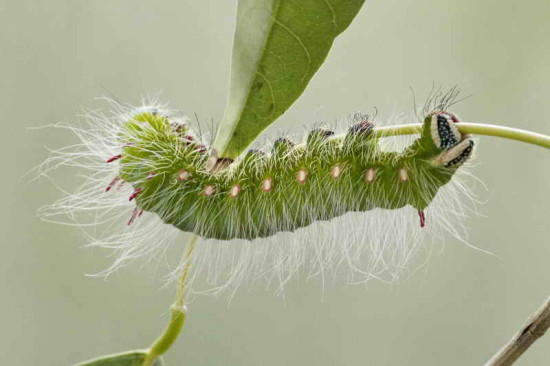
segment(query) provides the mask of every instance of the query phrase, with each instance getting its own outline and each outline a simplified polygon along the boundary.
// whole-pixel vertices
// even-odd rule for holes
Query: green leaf
[[[213,146],[219,157],[234,159],[266,128],[288,109],[303,92],[310,80],[326,58],[335,38],[349,26],[363,4],[365,0],[239,0],[237,14],[237,24],[233,48],[231,82],[227,106]]]
[[[75,366],[141,366],[147,354],[145,351],[130,351],[122,353],[105,356],[74,365]],[[161,366],[164,364],[160,358],[155,361],[154,366]]]

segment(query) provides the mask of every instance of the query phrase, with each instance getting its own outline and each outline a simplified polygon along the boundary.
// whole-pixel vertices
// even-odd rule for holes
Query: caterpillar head
[[[455,124],[461,122],[455,114],[445,111],[434,111],[425,118],[423,135],[432,143],[431,148],[436,154],[432,161],[433,165],[456,169],[466,162],[473,153],[474,143],[470,135],[462,134]]]

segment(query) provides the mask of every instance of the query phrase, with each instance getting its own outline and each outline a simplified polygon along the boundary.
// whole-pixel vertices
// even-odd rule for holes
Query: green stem
[[[171,310],[172,314],[170,322],[163,333],[153,344],[147,351],[147,355],[143,362],[142,366],[152,366],[157,358],[163,354],[168,350],[178,337],[183,327],[186,316],[186,307],[180,308],[173,306]]]
[[[532,144],[547,148],[550,148],[550,136],[545,135],[529,131],[508,127],[488,124],[462,122],[456,125],[460,132],[474,134],[492,136],[504,138],[518,141]]]
[[[467,122],[462,122],[455,124],[461,133],[466,134],[484,135],[504,138],[523,142],[547,148],[550,148],[550,136],[545,135],[529,131],[497,125]],[[402,125],[375,127],[373,130],[374,136],[381,138],[417,134],[421,133],[423,126],[422,124],[404,124]],[[330,140],[342,140],[346,134],[333,135]],[[305,143],[294,146],[299,149],[305,148],[306,144]]]
[[[523,142],[543,147],[550,149],[550,136],[545,135],[525,130],[496,125],[468,122],[461,122],[456,124],[460,132],[464,134],[472,134],[499,137]],[[419,123],[417,124],[407,124],[391,126],[377,127],[373,129],[374,136],[381,138],[397,136],[418,134],[422,132],[423,125]],[[210,158],[207,164],[207,170],[213,173],[219,172],[231,164],[234,161],[230,159],[219,159],[214,153]],[[333,135],[330,140],[343,140],[346,134]],[[302,149],[306,147],[305,142],[294,146],[298,149]]]
[[[185,295],[187,288],[191,254],[192,254],[198,238],[196,235],[192,235],[189,242],[187,252],[185,258],[185,263],[178,284],[175,301],[171,308],[171,319],[168,325],[164,331],[147,351],[147,355],[142,364],[142,366],[153,366],[156,359],[167,351],[171,347],[178,337],[183,327],[186,317]]]
[[[461,133],[466,134],[484,135],[504,138],[532,144],[547,148],[550,148],[550,136],[540,134],[524,130],[502,126],[486,124],[465,122],[456,123],[456,125]],[[400,125],[374,128],[375,135],[379,137],[387,137],[401,135],[407,135],[420,133],[422,129],[422,124],[408,124],[404,125]],[[345,135],[338,135],[333,138],[338,139]]]

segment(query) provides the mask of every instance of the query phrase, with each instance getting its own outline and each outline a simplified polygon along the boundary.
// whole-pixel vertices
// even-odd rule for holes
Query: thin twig
[[[541,308],[534,314],[530,318],[518,333],[496,354],[484,365],[486,366],[505,366],[512,365],[537,339],[544,335],[546,331],[550,328],[550,298],[548,298]]]
[[[167,351],[177,339],[184,325],[187,311],[185,304],[185,296],[187,289],[189,270],[191,263],[191,256],[195,247],[198,238],[196,235],[192,235],[189,241],[188,248],[185,258],[184,268],[180,277],[176,294],[176,299],[171,308],[172,317],[169,323],[165,330],[147,351],[147,355],[143,361],[142,366],[150,366],[154,365],[156,359]]]
[[[462,134],[469,134],[491,136],[514,140],[539,146],[550,149],[550,136],[528,131],[504,126],[470,122],[460,122],[455,125]],[[412,135],[421,133],[423,128],[423,124],[418,123],[416,124],[408,124],[388,126],[376,127],[373,130],[373,136],[380,138],[392,137],[406,135]],[[343,140],[347,133],[330,136],[330,140]],[[304,143],[294,146],[299,149],[305,148],[307,144]]]
[[[491,136],[514,140],[539,146],[550,149],[550,136],[524,130],[504,126],[470,122],[460,122],[455,125],[462,134],[469,134]],[[376,127],[372,130],[373,136],[380,138],[418,134],[422,132],[423,124],[419,123],[415,124],[408,124],[389,126]],[[217,151],[213,149],[206,165],[206,170],[212,173],[216,173],[228,167],[234,160],[226,157],[220,157]],[[330,140],[344,140],[346,133],[342,134],[330,136]],[[306,143],[295,145],[295,149],[305,149]]]

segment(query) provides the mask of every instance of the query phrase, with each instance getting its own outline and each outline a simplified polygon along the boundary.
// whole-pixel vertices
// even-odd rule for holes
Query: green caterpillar
[[[250,150],[241,161],[220,172],[212,173],[205,170],[208,157],[205,146],[196,142],[186,123],[174,121],[152,109],[137,113],[123,125],[119,137],[123,152],[107,161],[120,160],[120,175],[108,186],[107,191],[119,180],[129,182],[135,189],[130,197],[137,205],[130,223],[144,210],[156,213],[164,221],[186,232],[192,232],[204,238],[227,240],[240,238],[250,240],[304,227],[316,221],[327,220],[352,212],[367,211],[375,208],[396,209],[409,205],[418,210],[422,227],[425,223],[425,210],[442,186],[449,182],[455,172],[472,155],[474,143],[469,135],[462,135],[454,124],[459,122],[456,116],[446,111],[433,111],[426,116],[421,136],[402,152],[386,152],[380,149],[378,138],[372,133],[373,125],[365,118],[360,118],[349,130],[343,139],[332,139],[333,132],[323,129],[310,131],[305,144],[295,146],[288,138],[277,139],[269,155],[260,150]]]

